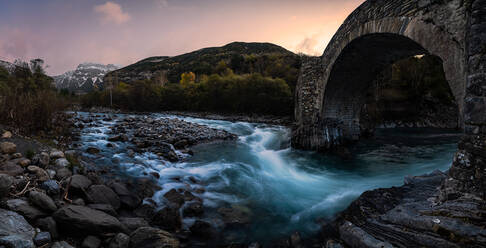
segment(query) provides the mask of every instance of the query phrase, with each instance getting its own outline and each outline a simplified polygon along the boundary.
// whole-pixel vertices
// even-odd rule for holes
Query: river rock
[[[87,236],[83,241],[81,247],[84,248],[98,248],[101,244],[101,240],[94,236]]]
[[[128,139],[129,139],[127,135],[123,134],[119,134],[121,135],[116,135],[108,138],[108,141],[114,142],[119,141],[128,141]]]
[[[0,145],[0,152],[6,154],[12,154],[16,152],[16,145],[14,143],[8,142],[1,142]]]
[[[165,198],[171,203],[178,207],[182,206],[184,203],[184,196],[175,189],[171,189],[166,193],[164,195]]]
[[[38,246],[43,246],[51,242],[51,236],[49,232],[40,232],[35,236],[34,241],[35,245]]]
[[[4,139],[8,139],[12,137],[12,133],[9,131],[5,131],[2,135],[1,137]]]
[[[57,210],[57,207],[53,200],[47,195],[41,192],[35,191],[31,191],[29,194],[29,200],[36,206],[48,212],[53,212]]]
[[[42,152],[40,153],[35,155],[32,160],[33,160],[32,162],[37,165],[44,168],[48,166],[50,161],[50,157],[48,153],[44,152]]]
[[[55,212],[53,216],[56,221],[59,227],[63,230],[69,230],[74,235],[78,235],[84,233],[100,234],[105,233],[117,232],[124,231],[124,228],[120,222],[116,218],[101,211],[95,210],[87,207],[81,206],[69,205],[62,208]]]
[[[20,215],[14,212],[2,209],[0,209],[0,219],[3,221],[0,221],[0,246],[12,247],[31,248],[35,247],[33,240],[35,233],[34,228]]]
[[[44,182],[40,185],[41,190],[42,189],[45,190],[48,195],[53,196],[58,196],[60,193],[60,187],[56,180],[48,180]]]
[[[119,233],[114,237],[113,237],[109,244],[108,248],[128,248],[130,243],[130,237],[127,235],[123,233]]]
[[[87,152],[90,154],[96,154],[100,153],[100,150],[98,148],[94,147],[89,147],[86,149],[86,153]]]
[[[165,248],[179,248],[179,241],[171,234],[163,230],[155,228],[149,227],[140,227],[130,235],[130,246],[133,247],[156,248],[164,247]]]
[[[49,155],[51,159],[55,159],[64,158],[65,156],[65,154],[61,151],[57,150],[53,150]]]
[[[17,176],[23,174],[24,170],[24,169],[15,163],[13,163],[10,161],[0,165],[0,171],[2,171],[2,173],[7,174],[11,176]]]
[[[19,198],[17,199],[13,199],[7,200],[6,204],[9,209],[16,212],[20,213],[23,216],[30,220],[34,220],[40,217],[44,217],[48,215],[44,212],[30,205],[29,204],[26,200]]]
[[[94,185],[90,186],[87,192],[87,196],[90,202],[94,203],[103,204],[108,204],[112,205],[114,209],[119,209],[120,207],[120,199],[116,193],[110,188],[104,185]]]
[[[123,217],[119,218],[119,220],[122,224],[126,226],[130,231],[134,231],[140,227],[145,227],[149,226],[149,224],[145,219],[136,217],[134,218]]]
[[[61,168],[56,171],[56,179],[58,180],[62,180],[71,176],[72,174],[72,172],[67,168]]]
[[[0,197],[8,196],[9,193],[12,185],[13,185],[14,181],[14,179],[12,176],[5,174],[0,174]]]
[[[82,175],[74,175],[69,178],[65,180],[68,182],[71,182],[70,187],[74,189],[81,190],[86,190],[92,183],[92,181],[86,177]]]
[[[17,152],[18,153],[11,154],[11,158],[14,159],[18,159],[22,157],[22,154]]]
[[[52,238],[57,239],[59,236],[57,228],[57,225],[55,221],[52,217],[48,216],[50,217],[41,218],[37,220],[36,224],[41,230],[49,232]]]
[[[175,208],[166,207],[157,211],[155,214],[152,219],[152,224],[159,226],[165,230],[172,231],[180,230],[182,225],[182,222],[181,217],[179,213],[179,210]]]
[[[65,158],[60,158],[55,161],[55,165],[60,168],[64,167],[68,167],[70,164],[70,162]]]
[[[37,166],[28,166],[27,168],[29,172],[30,172],[36,175],[37,179],[37,180],[42,181],[40,182],[46,181],[50,179],[48,173],[43,169]]]
[[[31,160],[24,158],[22,160],[21,158],[18,162],[19,165],[23,167],[26,167],[31,164]]]
[[[119,197],[122,205],[123,205],[130,209],[134,209],[141,203],[141,199],[137,196],[131,193],[126,187],[126,186],[120,183],[116,182],[110,184],[110,186],[113,190]]]

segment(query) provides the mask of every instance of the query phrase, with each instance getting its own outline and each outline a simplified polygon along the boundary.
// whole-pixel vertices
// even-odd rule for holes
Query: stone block
[[[486,123],[486,98],[484,97],[468,97],[465,99],[464,114],[466,124],[479,125],[485,125]]]

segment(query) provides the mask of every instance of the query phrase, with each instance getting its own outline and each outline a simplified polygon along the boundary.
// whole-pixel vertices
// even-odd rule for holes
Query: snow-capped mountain
[[[96,89],[99,89],[103,87],[103,78],[105,74],[111,71],[119,69],[118,67],[111,64],[107,65],[92,63],[82,63],[73,71],[69,71],[61,75],[53,77],[55,81],[56,88],[61,89],[67,89],[72,92],[81,93],[91,92]]]

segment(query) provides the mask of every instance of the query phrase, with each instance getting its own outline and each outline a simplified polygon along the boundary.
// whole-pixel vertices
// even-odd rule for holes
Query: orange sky
[[[243,41],[272,42],[293,51],[319,56],[344,19],[365,0],[244,0],[120,0],[116,1],[88,0],[18,0],[14,1],[0,0],[0,59],[12,61],[16,58],[29,59],[39,57],[45,59],[49,66],[48,73],[54,75],[73,69],[80,63],[85,62],[114,63],[120,65],[127,65],[149,56],[166,55],[172,56],[209,46],[219,46],[234,41]]]

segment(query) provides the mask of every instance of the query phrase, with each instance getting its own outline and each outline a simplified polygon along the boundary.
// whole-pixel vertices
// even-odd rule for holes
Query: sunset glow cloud
[[[50,75],[58,75],[75,68],[79,63],[92,62],[125,66],[151,56],[174,56],[206,47],[221,46],[235,41],[250,42],[270,42],[281,46],[293,52],[301,52],[312,55],[321,55],[331,38],[345,19],[363,0],[236,0],[82,0],[46,0],[40,1],[28,0],[0,1],[0,60],[12,61],[18,58],[29,60],[35,58],[43,58],[50,67],[47,71]]]
[[[113,2],[107,2],[104,4],[95,6],[94,8],[95,12],[96,12],[102,15],[102,19],[104,23],[112,22],[118,24],[122,24],[130,20],[131,16],[127,13],[123,11],[120,5]]]

